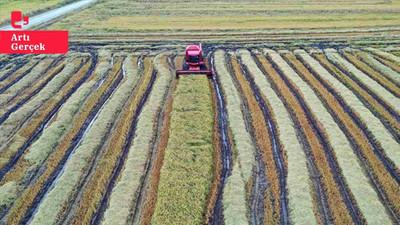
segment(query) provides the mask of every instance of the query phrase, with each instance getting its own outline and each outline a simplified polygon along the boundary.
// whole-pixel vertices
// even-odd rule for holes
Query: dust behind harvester
[[[189,45],[186,49],[185,60],[185,64],[183,70],[177,70],[176,73],[176,78],[179,78],[179,75],[190,74],[202,74],[206,75],[210,77],[215,75],[215,73],[213,69],[209,70],[207,70],[203,56],[203,52],[201,43],[198,45]]]

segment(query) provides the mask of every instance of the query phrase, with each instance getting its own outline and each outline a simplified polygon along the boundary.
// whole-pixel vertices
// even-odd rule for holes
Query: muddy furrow
[[[296,116],[289,110],[291,117],[296,127],[297,135],[299,135],[303,148],[306,154],[307,164],[308,169],[310,172],[312,184],[314,188],[314,192],[317,204],[318,210],[319,216],[320,214],[322,220],[322,224],[331,224],[332,218],[332,214],[329,207],[328,198],[327,194],[324,188],[323,183],[321,179],[321,174],[318,169],[314,161],[313,156],[310,145],[307,141],[307,137],[303,131],[300,123]],[[251,54],[254,61],[260,70],[264,74],[269,74],[267,72],[258,58],[252,51]],[[274,92],[279,93],[277,89],[273,84]],[[270,80],[271,84],[274,83]]]
[[[352,198],[351,193],[346,184],[337,162],[333,153],[333,151],[329,145],[328,141],[320,127],[314,122],[310,122],[314,130],[316,135],[323,146],[325,154],[328,160],[332,173],[334,177],[335,181],[339,187],[340,192],[346,206],[351,216],[354,223],[361,223],[362,218],[358,209]],[[266,56],[268,60],[281,77],[281,78],[285,83],[292,91],[304,112],[306,116],[309,121],[314,121],[313,117],[310,110],[298,91],[296,90],[288,79],[279,68],[277,64],[269,57],[271,56]]]
[[[359,117],[355,115],[354,111],[346,104],[344,99],[330,86],[326,83],[320,75],[311,67],[307,67],[309,72],[321,83],[326,90],[327,90],[335,97],[339,104],[343,109],[360,129],[367,139],[367,140],[372,147],[374,152],[382,162],[386,170],[398,184],[400,184],[399,175],[397,172],[396,168],[389,160],[378,145],[375,139],[363,122],[361,121]],[[385,206],[390,213],[394,220],[399,221],[399,217],[396,213],[396,211],[390,204],[387,199],[388,199],[384,191],[378,182],[372,170],[371,170],[369,162],[366,159],[363,153],[358,149],[358,145],[352,141],[353,147],[357,156],[362,164],[370,180],[378,194],[381,201],[383,201]],[[340,125],[341,129],[346,133],[344,134],[349,134],[349,131],[344,124],[338,120],[336,122]],[[296,55],[296,57],[304,66],[308,66],[300,56]],[[286,62],[294,68],[289,61]],[[336,115],[331,114],[335,119]]]
[[[53,72],[53,74],[48,78],[35,90],[23,99],[17,103],[11,108],[6,112],[4,114],[1,118],[0,116],[0,124],[4,122],[10,115],[21,107],[33,97],[41,91],[59,72],[61,72],[64,67],[62,67]],[[55,61],[46,69],[46,70],[41,73],[44,74],[49,70],[47,69],[49,69],[56,65],[60,59]],[[11,103],[11,102],[19,93],[11,99],[6,103],[6,105]]]
[[[22,220],[22,223],[30,223],[38,210],[41,204],[47,195],[53,188],[62,174],[68,161],[73,154],[75,149],[79,147],[80,144],[84,138],[86,133],[87,133],[98,116],[101,110],[115,91],[120,83],[123,77],[121,73],[104,96],[102,96],[101,100],[91,112],[89,117],[86,120],[83,125],[73,139],[71,144],[63,158],[54,171],[48,180],[42,185],[42,189],[39,193],[35,198],[34,203],[30,207]]]
[[[213,78],[213,83],[214,91],[216,95],[217,99],[217,112],[219,135],[220,139],[221,159],[221,173],[220,182],[218,186],[217,197],[214,207],[212,211],[212,216],[210,220],[210,224],[224,224],[223,211],[222,198],[223,200],[223,192],[226,181],[230,174],[232,169],[232,148],[231,144],[229,140],[229,129],[228,125],[227,116],[226,104],[223,93],[221,89],[220,83],[217,72],[215,72],[215,76]],[[209,68],[214,68],[214,57],[213,55],[209,57]]]
[[[7,163],[0,170],[0,180],[2,180],[5,174],[12,169],[22,155],[25,151],[39,136],[47,125],[66,101],[75,91],[78,88],[89,78],[97,62],[97,58],[92,56],[92,62],[91,66],[89,70],[84,76],[81,80],[80,79],[76,85],[65,95],[63,97],[52,110],[47,116],[40,124],[35,131],[24,144],[21,148],[18,149],[17,153],[13,155]],[[82,61],[81,65],[79,66],[75,72],[76,73],[87,61],[86,62]]]
[[[130,129],[128,134],[128,138],[125,144],[121,155],[119,159],[116,167],[110,179],[106,189],[107,189],[99,204],[97,211],[92,218],[91,224],[100,224],[103,217],[105,211],[108,205],[108,202],[112,191],[123,168],[125,160],[134,137],[138,118],[142,110],[144,105],[145,105],[151,91],[156,78],[157,72],[154,68],[152,75],[149,85],[146,90],[139,103],[133,119],[131,123]]]
[[[254,81],[251,77],[249,73],[248,69],[242,62],[239,57],[238,59],[239,63],[246,78],[250,84],[260,108],[262,111],[264,116],[265,122],[268,128],[271,135],[270,138],[271,138],[273,154],[276,167],[278,171],[279,179],[280,197],[280,201],[279,199],[281,205],[280,214],[281,215],[280,220],[281,224],[289,224],[289,215],[287,203],[286,182],[287,172],[282,151],[281,150],[279,139],[277,135],[277,128],[275,123],[273,122],[271,113],[266,102],[264,100],[261,94]]]

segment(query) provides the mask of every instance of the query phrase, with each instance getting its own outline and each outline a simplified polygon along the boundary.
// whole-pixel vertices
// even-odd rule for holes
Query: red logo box
[[[0,54],[64,54],[68,52],[68,31],[0,31]]]

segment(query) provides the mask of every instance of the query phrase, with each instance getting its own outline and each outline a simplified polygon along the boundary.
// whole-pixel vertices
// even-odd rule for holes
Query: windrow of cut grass
[[[6,78],[0,82],[0,90],[4,90],[6,88],[10,86],[16,82],[21,79],[33,69],[41,60],[42,59],[31,59],[21,67]]]
[[[13,170],[6,174],[1,181],[1,188],[11,184],[15,184],[15,188],[20,191],[24,189],[24,184],[28,183],[31,177],[38,169],[41,164],[45,161],[48,156],[60,141],[62,137],[69,129],[75,116],[83,104],[95,85],[96,81],[94,80],[82,85],[71,97],[60,110],[54,122],[44,129],[42,134],[24,154],[15,166]],[[5,205],[0,207],[6,208],[11,205]]]
[[[52,64],[47,72],[37,82],[33,82],[17,93],[8,94],[1,100],[4,102],[2,111],[0,111],[0,118],[10,114],[17,110],[21,107],[33,97],[37,94],[59,73],[65,68],[65,64],[61,62],[57,64],[55,60]]]
[[[274,62],[292,84],[291,86],[298,88],[298,94],[301,91],[304,101],[311,107],[308,107],[309,111],[314,114],[317,123],[327,139],[331,147],[328,151],[332,150],[329,163],[335,163],[336,171],[333,171],[341,189],[349,189],[341,192],[351,216],[354,222],[362,222],[365,220],[369,223],[391,223],[390,218],[376,193],[369,183],[360,165],[357,157],[354,153],[350,143],[345,134],[340,128],[311,87],[304,81],[301,78],[277,53],[269,51],[268,54]]]
[[[273,148],[271,139],[273,134],[270,133],[265,120],[264,115],[254,95],[250,85],[242,71],[241,67],[236,56],[231,56],[231,62],[233,75],[239,84],[241,92],[248,108],[250,115],[255,137],[262,156],[262,161],[265,165],[265,170],[264,172],[268,180],[269,187],[263,194],[265,200],[264,205],[264,222],[268,224],[279,224],[281,212],[280,205],[280,194],[279,177],[273,156],[274,154],[272,148]]]
[[[383,64],[372,56],[371,55],[361,51],[355,51],[355,53],[360,59],[378,72],[383,75],[390,80],[398,85],[400,85],[400,78],[399,73],[393,70],[389,67]]]
[[[134,212],[140,219],[140,224],[150,224],[154,213],[155,206],[157,202],[160,175],[163,164],[164,154],[168,144],[171,119],[171,115],[173,99],[173,93],[177,85],[177,80],[175,79],[171,82],[173,76],[168,68],[165,55],[159,54],[154,60],[156,70],[162,75],[163,82],[156,83],[154,89],[151,94],[148,105],[144,107],[144,112],[138,122],[137,138],[135,139],[130,151],[130,156],[127,156],[132,160],[127,160],[126,168],[122,176],[123,182],[118,184],[119,188],[114,191],[115,195],[114,202],[110,203],[108,220],[105,220],[104,224],[114,224],[112,214],[113,212],[119,217],[115,218],[118,224],[124,224],[130,213],[127,207],[123,210],[121,214],[117,214],[119,204],[118,199],[123,198],[123,190],[132,187],[133,189],[129,193],[129,199],[133,199],[135,192],[138,192],[137,199],[134,200]],[[154,127],[160,127],[153,123],[158,123],[155,112],[157,111],[162,112],[160,96],[167,97],[164,113],[164,118],[162,125],[158,146],[152,146],[153,135],[158,135],[154,131]],[[139,181],[140,177],[133,179],[133,175],[128,168],[142,173],[146,173],[146,167],[152,170],[147,172],[150,178],[147,185],[141,183],[145,178]],[[146,160],[151,150],[155,156],[152,164],[146,165]],[[142,206],[139,198],[145,198]],[[146,154],[139,154],[143,151],[146,151]],[[143,117],[149,113],[149,117]],[[155,104],[150,104],[153,100]],[[164,85],[173,83],[167,86]],[[147,187],[147,190],[142,190]],[[144,209],[140,210],[141,206]]]
[[[78,137],[82,137],[83,133],[82,128],[85,124],[91,123],[87,119],[91,117],[91,114],[96,113],[100,108],[104,97],[106,97],[109,90],[118,79],[118,73],[114,71],[109,76],[108,73],[108,57],[105,58],[101,57],[92,76],[97,78],[95,87],[95,92],[90,96],[74,119],[70,121],[71,125],[69,130],[64,135],[52,152],[44,165],[46,169],[41,174],[33,185],[28,186],[23,192],[10,213],[8,223],[11,224],[20,223],[21,221],[40,193],[44,194],[43,191],[44,186],[49,185],[50,180],[58,168],[63,159],[68,156],[71,144],[79,141]],[[37,167],[40,165],[43,152],[38,150],[39,151],[29,151],[26,160],[30,163]],[[120,69],[118,67],[114,67],[114,70]],[[88,81],[88,83],[93,81],[94,79]],[[46,151],[45,147],[42,151]]]
[[[384,65],[390,68],[398,73],[400,73],[400,67],[399,63],[395,62],[392,61],[386,58],[379,55],[372,54],[374,58],[375,59],[377,60]]]
[[[54,65],[55,59],[49,58],[41,61],[25,76],[20,80],[16,83],[3,92],[0,96],[0,106],[2,106],[10,100],[28,87],[43,75],[44,75],[46,71],[50,69],[49,66],[53,67]]]
[[[375,91],[398,112],[400,112],[400,99],[395,96],[390,92],[383,87],[378,83],[366,75],[352,64],[346,60],[341,57],[336,50],[332,49],[325,49],[325,53],[329,59],[335,62],[341,66],[353,76],[357,78],[358,79],[369,88]]]
[[[117,166],[121,156],[128,141],[134,133],[131,131],[132,121],[137,113],[137,109],[142,98],[148,88],[152,75],[147,73],[139,83],[139,70],[136,65],[139,58],[135,57],[129,56],[124,60],[124,67],[126,72],[127,80],[135,89],[131,96],[129,98],[126,106],[117,125],[113,131],[111,138],[97,166],[96,170],[90,180],[83,194],[83,199],[81,200],[73,219],[72,224],[89,224],[97,210],[99,210],[99,204],[108,188],[114,171]]]
[[[354,55],[343,51],[341,54],[345,59],[351,63],[358,69],[375,81],[385,88],[394,95],[398,98],[399,98],[400,94],[400,87],[399,87],[384,76],[377,72],[372,68],[367,65],[360,60]]]
[[[39,206],[39,208],[31,223],[32,224],[53,224],[58,221],[67,205],[74,192],[81,182],[82,176],[89,168],[93,158],[102,147],[109,134],[109,130],[113,125],[121,110],[130,95],[135,87],[130,80],[126,76],[108,100],[104,104],[97,117],[88,131],[84,136],[82,141],[78,147],[70,154],[72,154],[66,163],[61,175],[51,191],[47,195]],[[121,61],[118,61],[115,65],[112,73],[121,74]]]
[[[357,82],[353,80],[332,64],[327,59],[323,54],[314,54],[314,56],[324,70],[328,71],[328,73],[324,73],[324,78],[330,82],[333,86],[336,89],[342,94],[353,107],[358,108],[358,113],[364,121],[368,121],[366,124],[376,138],[381,144],[383,148],[387,150],[390,149],[395,140],[393,140],[389,131],[392,131],[394,136],[399,137],[400,131],[400,126],[395,117],[393,117],[389,111],[381,102],[377,101],[376,96],[372,94],[360,86]],[[370,112],[366,109],[363,106],[367,107]],[[363,110],[362,114],[360,110]],[[384,126],[382,130],[382,125]],[[369,117],[365,116],[369,115]]]
[[[378,56],[393,62],[400,64],[400,57],[399,57],[388,52],[383,51],[379,49],[368,47],[363,49],[374,54]]]
[[[225,95],[229,126],[232,132],[232,136],[234,145],[235,153],[231,175],[227,179],[223,192],[223,206],[224,212],[223,212],[225,224],[249,224],[247,213],[248,206],[246,200],[247,196],[247,192],[246,188],[251,178],[255,157],[254,158],[255,150],[249,132],[247,131],[241,108],[241,98],[226,67],[225,52],[220,50],[215,53],[215,68],[221,82],[223,91]]]
[[[152,223],[157,224],[173,223],[174,224],[187,224],[188,221],[193,224],[203,224],[203,214],[205,210],[212,179],[213,150],[212,146],[213,122],[213,114],[211,92],[210,85],[207,76],[186,75],[180,77],[175,91],[173,95],[173,102],[168,144],[164,154],[163,165],[160,172],[160,177],[156,203]]]
[[[0,143],[6,143],[11,138],[8,144],[0,151],[0,166],[2,169],[9,160],[25,143],[42,123],[47,116],[62,98],[85,74],[83,73],[76,73],[77,71],[83,63],[83,58],[77,58],[70,61],[70,63],[53,79],[49,83],[46,87],[42,89],[40,93],[9,116],[7,120],[0,126]],[[27,124],[21,128],[23,129],[18,130],[25,122]]]
[[[302,107],[294,95],[279,74],[267,60],[265,57],[257,56],[264,68],[267,72],[267,76],[270,81],[270,85],[274,86],[278,95],[283,97],[283,102],[292,115],[296,118],[295,122],[305,137],[308,144],[307,146],[310,150],[310,156],[316,168],[317,168],[323,188],[326,193],[328,205],[332,218],[335,223],[352,223],[352,218],[348,211],[345,203],[342,197],[331,168],[329,158],[325,155],[324,148],[325,148],[324,144],[317,135],[312,123],[317,123],[317,120],[310,121],[307,117]],[[292,193],[296,193],[297,190],[292,190]],[[291,199],[289,195],[289,204]],[[306,183],[306,180],[302,181]],[[310,212],[310,207],[308,211]]]
[[[295,52],[298,53],[302,59],[308,59],[306,64],[304,65],[291,54],[288,54],[284,57],[291,62],[297,69],[304,80],[306,80],[319,95],[319,96],[329,108],[331,113],[338,120],[345,131],[346,135],[350,135],[350,139],[355,145],[354,147],[355,151],[359,156],[364,168],[370,173],[371,170],[373,175],[370,179],[377,179],[381,191],[383,191],[391,204],[398,212],[400,204],[400,200],[398,197],[400,193],[397,182],[386,169],[385,166],[374,152],[374,148],[369,141],[368,137],[364,134],[362,130],[346,111],[349,107],[350,103],[346,103],[346,109],[342,106],[336,96],[339,96],[341,101],[344,101],[342,93],[336,92],[332,93],[318,80],[323,80],[321,75],[328,72],[319,65],[319,64],[303,51]],[[361,204],[371,208],[371,210],[375,207],[371,206],[368,206],[370,203],[369,199],[359,199],[362,201],[368,201]],[[324,83],[329,89],[333,90],[332,85],[328,82]],[[356,111],[353,115],[360,121],[360,116]],[[315,77],[308,71],[312,71],[312,73],[320,77]],[[373,192],[372,188],[369,188],[369,192]],[[364,184],[366,189],[370,186]],[[365,122],[362,127],[366,127]],[[380,149],[376,149],[376,151],[380,151]]]
[[[314,210],[313,201],[311,195],[311,188],[309,182],[310,175],[307,166],[306,156],[297,137],[293,122],[288,112],[283,103],[273,88],[266,75],[262,73],[248,51],[241,50],[239,53],[243,62],[247,67],[255,84],[261,92],[265,100],[267,99],[270,106],[271,112],[275,118],[275,122],[279,132],[278,134],[281,145],[282,151],[286,153],[287,163],[287,182],[288,196],[287,194],[290,221],[301,224],[303,223],[312,224],[316,224],[316,218],[313,212]],[[276,75],[271,67],[266,67],[265,60],[263,66],[271,77],[272,76]],[[272,197],[280,199],[279,195]],[[274,164],[274,161],[270,162]]]

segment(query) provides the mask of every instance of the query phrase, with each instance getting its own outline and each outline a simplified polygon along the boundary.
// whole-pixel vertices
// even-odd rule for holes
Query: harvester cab
[[[213,69],[209,70],[207,70],[203,56],[203,52],[201,43],[198,45],[190,45],[186,48],[185,59],[185,64],[183,70],[177,70],[176,73],[176,78],[179,78],[179,75],[190,74],[196,75],[197,74],[203,74],[208,76],[211,77],[215,75],[215,73]]]

